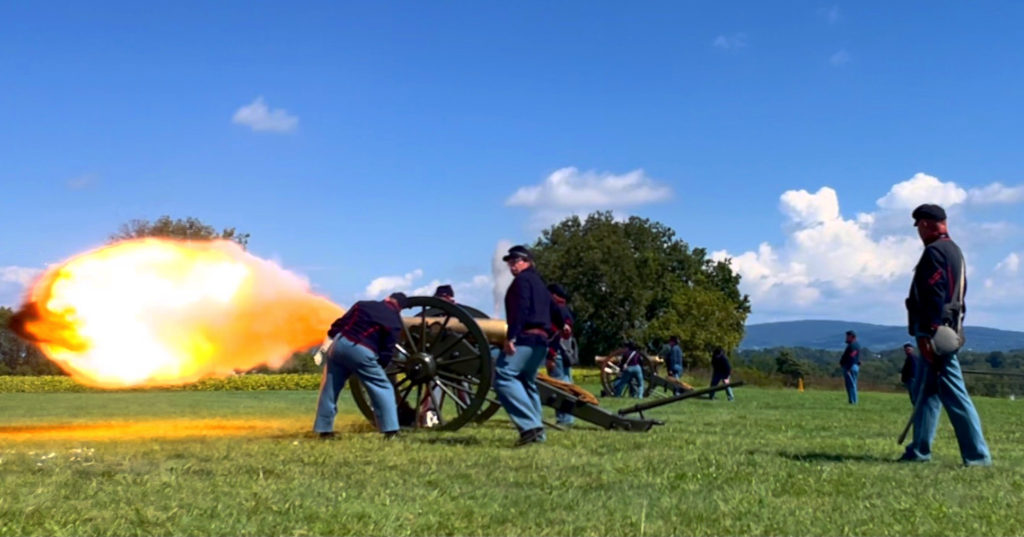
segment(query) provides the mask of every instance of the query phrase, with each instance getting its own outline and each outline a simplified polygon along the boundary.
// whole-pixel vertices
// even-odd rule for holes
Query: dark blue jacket
[[[668,360],[668,367],[672,370],[677,369],[681,371],[683,368],[683,354],[681,348],[677,345],[670,345]]]
[[[622,366],[623,368],[633,366],[642,366],[642,355],[639,351],[627,349],[623,354]]]
[[[840,360],[840,364],[842,368],[847,369],[851,368],[854,365],[860,365],[861,361],[859,355],[861,347],[859,343],[855,341],[848,343]]]
[[[713,374],[722,377],[730,377],[732,369],[728,359],[724,352],[713,354],[711,362]]]
[[[933,335],[937,327],[943,324],[952,327],[959,333],[962,314],[967,307],[959,302],[961,292],[960,285],[961,270],[965,267],[962,253],[958,246],[948,236],[944,235],[926,247],[916,267],[909,295],[906,301],[908,316],[908,331],[911,336]],[[964,276],[962,293],[966,294],[966,276]]]
[[[385,365],[391,360],[395,345],[399,341],[403,323],[398,311],[384,301],[359,301],[339,319],[335,320],[328,332],[328,336],[332,338],[339,333],[348,339],[371,350],[378,355],[380,362]]]
[[[517,274],[505,295],[505,304],[507,324],[507,339],[518,345],[547,345],[552,326],[562,327],[562,322],[558,309],[552,307],[552,299],[545,283],[536,270],[532,266]],[[526,330],[541,329],[545,334],[525,333]]]

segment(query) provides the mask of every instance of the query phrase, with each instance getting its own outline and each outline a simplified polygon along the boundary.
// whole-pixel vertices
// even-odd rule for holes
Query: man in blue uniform
[[[679,345],[678,336],[671,336],[669,339],[669,348],[667,358],[667,368],[669,376],[674,379],[680,380],[684,370],[683,353]],[[682,388],[676,388],[673,392],[677,395],[682,392]]]
[[[839,363],[843,371],[844,382],[848,396],[848,400],[849,404],[857,404],[858,400],[857,385],[857,381],[859,373],[861,345],[856,341],[856,333],[852,330],[846,331],[846,347]]]
[[[732,370],[731,365],[723,348],[717,346],[713,352],[711,361],[712,369],[712,377],[710,387],[717,386],[721,381],[727,385],[730,383]],[[726,392],[728,401],[734,401],[734,394],[731,387],[726,387]],[[709,394],[709,399],[714,400],[716,394],[713,392]]]
[[[571,374],[571,367],[578,364],[578,346],[573,334],[574,318],[568,306],[570,296],[563,287],[558,284],[551,284],[547,287],[551,295],[553,308],[557,310],[552,313],[552,330],[554,334],[550,340],[546,367],[548,375],[554,379],[569,383],[573,382]],[[556,423],[563,426],[571,426],[574,422],[573,414],[556,410]],[[560,330],[554,323],[554,319],[560,319],[563,323]]]
[[[915,353],[913,344],[908,342],[903,345],[903,349],[905,353],[905,360],[901,370],[900,377],[901,382],[908,391],[912,405],[916,403],[916,394],[913,389],[913,382],[917,368],[918,358]]]
[[[944,208],[933,204],[926,204],[915,208],[912,216],[925,249],[916,267],[909,295],[906,301],[909,333],[916,338],[920,357],[912,388],[918,395],[911,421],[913,425],[913,438],[901,457],[901,461],[921,462],[931,460],[931,447],[938,423],[940,402],[945,409],[956,434],[963,463],[967,466],[991,466],[991,456],[983,436],[980,419],[965,386],[957,355],[959,344],[950,341],[955,339],[961,343],[966,291],[966,263],[960,249],[949,237]]]
[[[536,374],[547,355],[553,311],[550,292],[535,268],[532,255],[526,247],[519,245],[511,247],[504,259],[515,278],[505,294],[505,304],[507,324],[506,342],[496,361],[494,388],[502,405],[521,434],[515,446],[545,441],[546,437],[542,421],[542,407],[536,384]],[[559,319],[553,323],[560,328],[562,324]]]
[[[390,361],[402,330],[402,320],[399,313],[406,304],[408,298],[402,293],[394,293],[382,301],[359,301],[330,327],[327,335],[334,340],[326,361],[319,396],[314,431],[324,438],[333,437],[338,397],[346,381],[353,373],[357,374],[367,390],[371,400],[378,429],[388,438],[394,437],[399,428],[396,400],[393,386],[383,369]]]
[[[636,398],[643,398],[644,394],[644,380],[642,366],[642,356],[635,342],[630,341],[626,345],[626,349],[621,360],[621,365],[622,371],[613,388],[614,394],[617,397],[621,396],[625,387],[628,386],[633,394]]]

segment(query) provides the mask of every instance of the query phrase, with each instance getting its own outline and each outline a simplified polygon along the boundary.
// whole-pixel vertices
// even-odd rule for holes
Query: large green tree
[[[749,298],[738,291],[740,276],[733,272],[729,262],[710,260],[704,248],[691,248],[666,225],[634,216],[625,221],[616,220],[610,212],[596,212],[583,219],[574,215],[543,231],[533,248],[539,271],[547,281],[561,283],[574,296],[571,305],[578,319],[576,329],[583,359],[588,361],[621,345],[625,338],[645,343],[658,339],[665,342],[670,335],[678,335],[688,362],[706,365],[715,346],[733,350],[742,339],[744,323],[750,311]]]
[[[191,240],[201,240],[224,239],[234,241],[246,248],[250,235],[247,233],[240,233],[234,228],[225,228],[219,232],[213,227],[193,217],[188,217],[184,219],[173,219],[165,215],[152,222],[146,220],[136,219],[122,225],[117,232],[110,236],[111,241],[145,237],[167,237]]]

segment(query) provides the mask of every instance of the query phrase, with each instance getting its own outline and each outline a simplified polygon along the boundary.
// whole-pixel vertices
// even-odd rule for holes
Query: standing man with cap
[[[669,349],[667,359],[667,368],[669,376],[674,379],[680,380],[684,370],[683,353],[679,345],[678,337],[673,335],[669,339]],[[674,393],[677,395],[682,392],[682,388],[675,388]]]
[[[378,429],[388,438],[395,437],[399,428],[396,400],[393,385],[383,369],[391,360],[396,344],[399,340],[403,323],[399,313],[408,301],[404,293],[394,293],[382,301],[359,301],[330,327],[328,334],[334,341],[326,360],[318,401],[314,430],[322,438],[333,438],[338,396],[346,381],[355,372],[366,388],[371,399]]]
[[[917,395],[911,422],[913,426],[913,438],[901,457],[900,461],[923,462],[931,459],[931,447],[938,423],[940,401],[945,408],[956,435],[963,463],[967,466],[988,466],[992,463],[990,453],[983,436],[980,419],[965,386],[957,355],[962,339],[963,318],[965,313],[966,263],[959,247],[949,237],[944,208],[933,204],[924,204],[914,209],[912,216],[925,249],[916,267],[906,306],[908,313],[908,332],[916,338],[920,356],[919,365],[912,388]]]
[[[578,346],[573,334],[574,317],[568,306],[570,296],[560,284],[550,284],[547,289],[551,294],[553,310],[558,310],[552,312],[552,330],[554,334],[549,342],[548,358],[546,364],[547,374],[554,379],[571,384],[573,380],[571,374],[571,367],[578,364]],[[556,424],[564,426],[571,426],[574,422],[573,414],[556,410]],[[554,319],[562,319],[562,327],[555,326]]]
[[[508,254],[503,257],[514,278],[505,295],[505,304],[507,324],[506,342],[496,361],[494,387],[500,402],[519,431],[520,436],[515,445],[521,446],[544,441],[546,437],[542,421],[542,407],[536,384],[537,371],[547,356],[550,326],[554,323],[559,329],[563,323],[558,319],[552,319],[553,311],[550,294],[545,283],[535,268],[532,255],[526,247],[517,245],[509,249]]]
[[[856,340],[856,333],[852,330],[846,331],[846,347],[839,363],[843,371],[843,375],[849,404],[857,404],[858,400],[857,385],[857,381],[859,373],[860,359],[860,352],[861,346]]]

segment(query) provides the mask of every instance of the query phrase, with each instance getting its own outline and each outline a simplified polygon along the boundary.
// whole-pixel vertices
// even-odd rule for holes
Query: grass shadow
[[[423,436],[419,438],[415,438],[416,441],[422,443],[436,445],[480,445],[481,441],[477,437],[471,436]]]
[[[780,457],[794,461],[801,462],[835,463],[852,462],[863,462],[886,463],[896,462],[895,459],[884,458],[873,455],[861,454],[846,454],[819,452],[809,452],[797,453],[781,451],[777,453]]]

